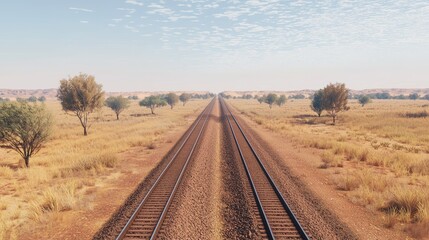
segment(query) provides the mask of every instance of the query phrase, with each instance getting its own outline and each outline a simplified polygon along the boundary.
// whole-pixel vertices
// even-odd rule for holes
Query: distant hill
[[[34,96],[39,97],[44,96],[48,99],[52,99],[56,98],[57,93],[57,89],[38,89],[34,90],[20,89],[0,89],[0,97],[4,98],[15,99],[19,97],[22,98],[27,98],[31,96]]]
[[[56,99],[57,89],[38,89],[34,90],[22,89],[0,89],[0,98],[8,98],[14,100],[17,98],[27,98],[31,96],[39,97],[44,96],[49,100]],[[139,91],[135,91],[133,92],[107,92],[106,95],[109,96],[117,96],[122,95],[126,97],[131,96],[138,96],[140,99],[150,95],[162,94],[166,94],[172,91],[168,91],[147,92]],[[195,94],[205,94],[209,91],[187,91],[188,93]],[[183,93],[183,91],[177,91],[174,93],[179,94]]]
[[[51,100],[56,99],[57,89],[38,89],[34,90],[24,89],[0,89],[0,97],[4,98],[8,98],[12,100],[18,98],[27,98],[31,96],[37,96],[35,97],[45,96],[46,98]],[[388,93],[392,96],[404,95],[407,96],[412,93],[418,93],[421,97],[429,93],[429,88],[422,89],[374,89],[354,90],[350,90],[353,95],[363,95],[379,93]],[[224,91],[225,94],[238,97],[244,94],[248,94],[261,96],[268,93],[285,94],[287,97],[295,95],[301,94],[307,97],[313,94],[316,90],[304,89],[305,90],[289,91]],[[106,95],[109,96],[114,96],[123,95],[124,97],[137,95],[140,99],[150,95],[157,94],[165,94],[171,91],[159,91],[155,92],[143,91],[134,91],[132,92],[107,92]],[[188,93],[197,94],[202,94],[209,93],[206,91],[187,91]],[[183,93],[183,91],[176,91],[177,95]]]
[[[403,95],[407,96],[413,93],[418,93],[421,97],[429,93],[429,88],[417,89],[395,89],[375,89],[353,90],[349,90],[354,95],[365,95],[379,93],[388,93],[392,96],[396,96]],[[287,97],[295,95],[301,94],[307,97],[313,94],[317,90],[304,89],[306,90],[286,91],[226,91],[223,93],[234,97],[243,96],[244,94],[248,94],[261,96],[268,93],[285,94]]]

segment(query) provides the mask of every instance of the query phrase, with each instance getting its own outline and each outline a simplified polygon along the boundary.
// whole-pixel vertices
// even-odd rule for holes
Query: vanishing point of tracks
[[[263,238],[273,239],[277,238],[282,239],[309,239],[304,230],[296,218],[264,166],[260,158],[252,146],[240,125],[235,117],[229,109],[222,98],[220,100],[223,115],[226,117],[241,159],[256,203],[253,207],[259,213],[258,222],[258,228],[262,233]]]
[[[261,237],[269,239],[308,239],[308,237],[279,191],[245,134],[238,122],[222,98],[220,98],[221,112],[226,118],[234,140],[242,161],[251,189],[256,204],[251,206],[258,215],[258,228],[261,233]],[[153,239],[157,238],[162,226],[164,219],[168,218],[168,210],[184,175],[197,145],[205,128],[217,98],[215,97],[200,115],[191,127],[182,143],[167,165],[129,219],[116,239]]]

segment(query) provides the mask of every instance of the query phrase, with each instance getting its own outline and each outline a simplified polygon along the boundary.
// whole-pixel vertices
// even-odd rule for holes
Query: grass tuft
[[[393,197],[392,198],[383,209],[389,213],[393,213],[397,214],[398,218],[401,222],[425,222],[429,221],[428,215],[429,205],[429,198],[426,193],[414,189],[399,187],[393,190],[392,193]]]
[[[324,169],[332,167],[343,167],[343,159],[339,156],[329,151],[325,151],[322,155],[321,161],[322,159],[323,164],[319,167]]]

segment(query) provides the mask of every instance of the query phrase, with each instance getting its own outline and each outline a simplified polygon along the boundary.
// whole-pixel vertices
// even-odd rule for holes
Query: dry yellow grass
[[[138,101],[133,101],[130,108],[122,113],[121,120],[117,121],[113,111],[105,107],[99,112],[91,115],[93,124],[89,131],[89,135],[85,137],[77,117],[65,114],[57,101],[46,102],[47,106],[55,116],[55,124],[52,138],[41,151],[30,160],[30,169],[21,168],[17,162],[21,161],[18,154],[10,150],[0,149],[0,240],[19,238],[18,233],[24,229],[30,229],[33,223],[44,224],[54,221],[56,215],[75,210],[83,210],[91,205],[92,197],[87,194],[95,194],[97,188],[103,187],[103,179],[122,174],[116,166],[127,160],[118,158],[120,153],[136,146],[143,147],[148,154],[168,139],[164,139],[165,134],[192,122],[195,116],[203,107],[207,105],[209,100],[192,100],[184,106],[178,105],[172,111],[168,106],[157,110],[155,115],[150,114],[150,110],[138,106]]]
[[[346,192],[350,199],[354,202],[386,213],[386,226],[391,227],[397,222],[424,224],[429,223],[429,118],[412,118],[406,117],[406,113],[417,113],[429,110],[428,101],[424,100],[376,100],[362,108],[355,100],[350,101],[351,110],[339,114],[337,126],[331,126],[331,118],[324,116],[319,118],[310,108],[310,100],[289,100],[282,108],[274,107],[271,111],[266,104],[260,104],[255,100],[234,99],[229,101],[236,109],[258,124],[272,131],[283,135],[307,147],[320,149],[321,155],[321,163],[320,168],[331,173],[333,182],[339,190]]]

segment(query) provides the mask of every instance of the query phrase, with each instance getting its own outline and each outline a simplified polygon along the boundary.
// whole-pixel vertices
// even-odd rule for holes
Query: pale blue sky
[[[204,90],[217,92],[225,90],[280,90],[317,89],[330,82],[344,82],[352,89],[377,88],[429,88],[429,1],[312,1],[250,0],[147,0],[23,0],[11,1],[1,0],[0,5],[0,88],[56,88],[60,79],[83,72],[95,75],[97,80],[109,91]]]

